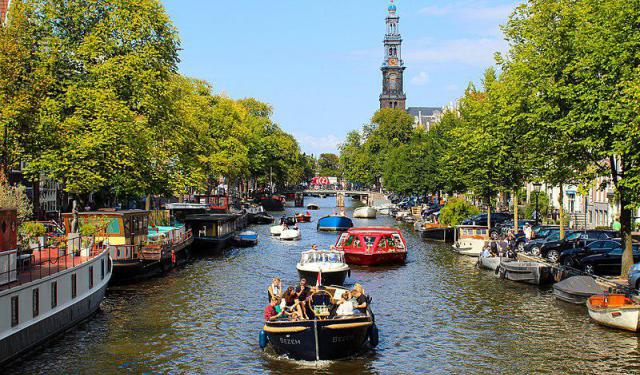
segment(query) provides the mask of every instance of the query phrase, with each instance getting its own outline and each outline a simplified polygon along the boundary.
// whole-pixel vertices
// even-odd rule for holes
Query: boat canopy
[[[300,263],[302,265],[312,263],[345,263],[344,258],[344,252],[340,251],[332,251],[334,250],[326,251],[320,251],[311,250],[302,253]]]

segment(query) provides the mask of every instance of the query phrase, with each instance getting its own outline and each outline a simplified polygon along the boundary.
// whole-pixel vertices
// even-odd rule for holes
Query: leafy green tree
[[[460,224],[463,220],[480,212],[478,208],[470,203],[463,199],[454,197],[454,198],[449,199],[445,206],[441,209],[439,219],[440,223],[447,226],[455,226]]]
[[[339,145],[340,157],[339,155],[340,174],[347,180],[351,182],[367,186],[373,185],[375,182],[373,174],[369,166],[370,162],[370,158],[364,147],[364,139],[359,131],[354,130],[348,133],[344,142]]]
[[[318,159],[319,173],[320,176],[339,176],[339,158],[337,155],[330,153],[321,153]]]

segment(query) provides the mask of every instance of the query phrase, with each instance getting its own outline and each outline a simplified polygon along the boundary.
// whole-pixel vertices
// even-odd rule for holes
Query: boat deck
[[[58,248],[49,248],[38,251],[34,251],[30,258],[23,258],[18,260],[17,275],[17,280],[0,286],[0,292],[9,289],[34,281],[41,279],[65,270],[70,269],[86,262],[98,256],[103,250],[93,249],[91,256],[77,256],[70,254],[60,256]]]

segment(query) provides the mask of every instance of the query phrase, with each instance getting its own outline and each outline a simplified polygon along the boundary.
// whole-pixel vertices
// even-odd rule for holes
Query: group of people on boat
[[[331,296],[324,286],[309,287],[306,279],[302,278],[297,287],[290,286],[284,291],[280,277],[275,277],[268,289],[269,303],[264,310],[265,321],[273,321],[283,319],[292,321],[307,320],[319,317],[329,318],[354,315],[358,313],[365,314],[369,303],[369,299],[364,292],[363,286],[356,284],[351,291],[344,291],[338,300],[334,303]]]
[[[506,239],[502,241],[496,241],[492,240],[486,241],[482,252],[479,256],[486,258],[493,257],[497,257],[516,258],[517,256],[515,249],[516,249],[515,242],[515,236],[510,240],[508,234]]]

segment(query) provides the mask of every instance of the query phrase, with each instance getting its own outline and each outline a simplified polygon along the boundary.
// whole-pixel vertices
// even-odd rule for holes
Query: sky
[[[183,74],[212,82],[215,92],[235,98],[254,97],[271,105],[274,110],[273,120],[298,139],[304,152],[316,155],[323,152],[334,152],[349,131],[361,128],[379,107],[379,97],[382,79],[380,68],[383,58],[383,42],[389,0],[343,0],[339,1],[293,0],[270,1],[256,0],[205,1],[201,0],[162,0],[172,20],[178,29],[182,44],[180,69]],[[470,81],[478,82],[486,68],[494,64],[494,52],[507,50],[499,25],[504,24],[519,1],[505,0],[396,0],[400,22],[399,28],[403,38],[403,57],[405,64],[405,89],[408,106],[445,106],[459,98]]]

